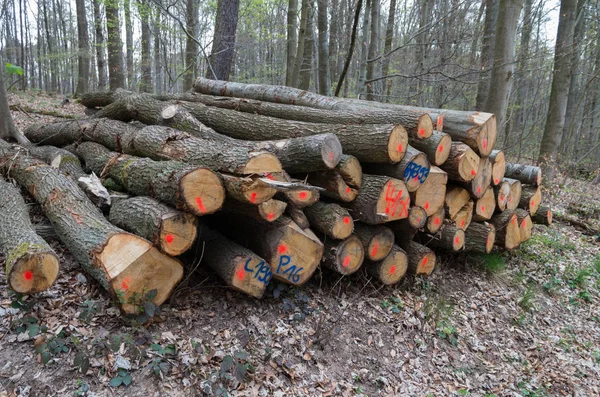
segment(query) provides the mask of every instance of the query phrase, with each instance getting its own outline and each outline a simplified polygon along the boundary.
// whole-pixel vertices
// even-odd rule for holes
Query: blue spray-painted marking
[[[265,284],[269,283],[272,277],[272,272],[270,266],[263,261],[261,261],[256,265],[253,268],[249,267],[252,258],[249,258],[246,262],[244,267],[245,271],[250,273],[254,273],[254,278]]]
[[[296,283],[300,281],[300,273],[303,269],[303,267],[298,268],[296,265],[292,264],[289,266],[291,262],[291,257],[287,255],[281,255],[279,261],[277,268],[275,273],[280,276],[287,278],[290,282]]]
[[[417,178],[421,184],[424,183],[428,176],[431,169],[422,166],[411,161],[407,166],[404,172],[404,180],[407,181],[411,179]]]

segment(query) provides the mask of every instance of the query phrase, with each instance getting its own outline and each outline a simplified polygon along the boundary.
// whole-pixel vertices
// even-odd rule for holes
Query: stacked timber
[[[541,175],[537,167],[506,163],[503,151],[495,150],[496,118],[488,113],[420,108],[348,99],[331,98],[287,87],[233,83],[199,78],[190,93],[162,95],[137,94],[126,91],[84,94],[81,103],[95,110],[93,118],[29,126],[24,133],[38,147],[22,148],[0,142],[1,170],[30,192],[41,205],[58,236],[85,269],[119,300],[125,313],[137,310],[133,297],[155,289],[154,303],[163,303],[184,273],[177,257],[189,250],[230,287],[254,297],[261,297],[272,279],[301,286],[315,274],[348,276],[360,270],[387,286],[397,283],[407,274],[430,275],[436,267],[437,254],[444,250],[488,253],[494,248],[513,249],[531,236],[533,222],[551,223],[551,212],[544,208],[541,216]],[[20,292],[35,292],[49,287],[58,275],[58,258],[25,220],[27,215],[17,189],[2,189],[0,196],[0,248],[9,261],[6,270],[11,287]],[[82,183],[92,172],[109,191],[122,191],[101,202],[106,217],[90,199],[99,190]],[[15,224],[19,224],[17,240],[6,237]]]

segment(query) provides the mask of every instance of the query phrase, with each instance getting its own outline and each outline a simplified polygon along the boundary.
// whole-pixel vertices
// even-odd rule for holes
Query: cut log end
[[[432,273],[435,267],[436,257],[435,253],[430,249],[418,243],[411,241],[408,245],[407,249],[408,263],[408,269],[411,274],[428,276]]]
[[[408,220],[411,227],[415,229],[420,229],[424,227],[427,221],[427,214],[424,208],[417,206],[412,206],[409,211]]]
[[[427,218],[426,228],[429,233],[434,234],[440,230],[443,225],[443,221],[445,217],[445,210],[443,207]]]
[[[360,239],[366,251],[366,255],[368,259],[374,262],[377,262],[385,258],[389,253],[395,240],[394,232],[386,226],[378,225],[374,226],[366,225],[362,223],[355,223],[355,233]]]
[[[276,156],[272,154],[268,153],[258,153],[249,160],[246,164],[242,172],[249,175],[253,174],[264,175],[271,173],[278,173],[282,172],[282,166],[280,162]]]
[[[432,134],[434,129],[433,122],[429,114],[424,114],[419,117],[417,123],[417,133],[416,135],[417,139],[428,139]]]
[[[452,247],[453,251],[459,251],[464,247],[465,239],[465,233],[462,229],[457,229],[454,234],[454,235],[452,239]]]
[[[327,267],[343,275],[349,275],[354,273],[359,270],[364,260],[364,248],[360,240],[357,236],[353,235],[333,247],[325,247],[329,250],[335,250],[335,255],[326,255],[324,263]]]
[[[490,158],[493,156],[492,183],[495,186],[500,184],[503,180],[505,174],[506,166],[506,162],[504,152],[500,150],[494,152]]]
[[[480,155],[485,156],[489,156],[491,153],[495,145],[497,136],[497,130],[496,119],[495,115],[488,113],[479,113],[479,115],[487,117],[487,120],[484,121],[481,127],[481,130],[476,139],[477,143],[478,150]]]
[[[317,191],[303,190],[294,190],[286,193],[285,194],[289,201],[299,208],[303,208],[311,205],[315,203],[320,199],[320,195]]]
[[[234,270],[231,278],[228,283],[232,288],[254,297],[258,298],[262,297],[267,285],[272,277],[271,268],[260,257],[253,255],[243,256],[241,255],[234,258],[234,264],[231,266]]]
[[[288,204],[279,200],[270,199],[258,205],[258,210],[261,217],[268,222],[272,222],[280,218],[283,214]]]
[[[389,178],[383,189],[381,189],[377,203],[376,210],[377,214],[385,214],[387,217],[386,222],[407,218],[409,214],[410,198],[408,190],[404,182],[400,180],[392,178]]]
[[[418,151],[410,160],[404,172],[403,179],[409,192],[413,192],[420,188],[427,178],[428,177],[431,165],[426,154]]]
[[[159,241],[161,251],[171,256],[177,256],[187,251],[195,241],[197,233],[197,217],[188,213],[177,213],[173,215],[163,219],[161,225]]]
[[[336,167],[340,161],[343,154],[342,146],[339,140],[335,135],[329,134],[330,136],[323,141],[321,147],[321,156],[324,164],[330,169],[332,169]]]
[[[219,210],[222,206],[225,199],[225,190],[219,177],[213,172],[207,169],[195,169],[183,177],[181,185],[181,193],[189,210],[195,214],[200,215],[204,215],[213,213]]]
[[[347,155],[343,155],[340,161],[336,167],[336,169],[348,186],[352,187],[357,189],[361,187],[362,183],[362,167],[359,161],[355,156]]]
[[[59,272],[59,261],[56,254],[49,252],[43,253],[34,253],[25,255],[20,258],[13,264],[7,277],[8,284],[16,293],[28,294],[42,291],[47,289],[54,284]]]
[[[475,203],[475,206],[473,218],[476,221],[483,221],[491,219],[494,213],[496,206],[496,199],[493,187],[492,189],[490,186],[486,191],[482,198],[478,199]]]
[[[459,163],[458,170],[460,176],[463,180],[467,182],[473,180],[477,176],[477,172],[479,167],[480,158],[472,149],[468,148],[461,159]]]
[[[408,136],[406,130],[400,125],[395,125],[392,130],[388,142],[388,153],[390,162],[395,163],[399,162],[404,156],[408,146]]]
[[[378,262],[370,262],[366,264],[367,272],[377,278],[378,281],[385,285],[392,285],[398,283],[403,278],[407,271],[408,265],[408,259],[405,251],[396,245],[393,245],[388,255]]]
[[[447,134],[443,134],[437,146],[435,153],[435,158],[434,165],[438,166],[444,163],[448,159],[450,152],[451,148],[452,140],[451,136]]]

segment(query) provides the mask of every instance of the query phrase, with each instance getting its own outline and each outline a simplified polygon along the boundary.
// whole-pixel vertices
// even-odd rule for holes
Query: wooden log
[[[343,275],[349,275],[354,273],[360,269],[364,260],[364,249],[359,237],[352,235],[343,241],[329,239],[325,241],[325,248],[322,263],[325,267]]]
[[[536,213],[541,203],[542,197],[542,192],[541,187],[524,186],[522,188],[521,195],[519,201],[519,207],[527,210],[532,214]]]
[[[220,209],[225,197],[225,190],[220,179],[215,173],[208,169],[190,165],[177,161],[156,161],[146,158],[141,158],[112,152],[99,144],[91,142],[84,142],[77,148],[77,152],[84,160],[87,167],[102,177],[109,176],[132,194],[152,197],[175,208],[201,215],[213,213]]]
[[[508,200],[511,195],[511,185],[508,181],[502,180],[500,184],[493,186],[494,194],[496,198],[496,207],[499,212],[503,211],[507,208]]]
[[[506,209],[504,212],[494,215],[490,221],[494,226],[496,230],[496,239],[495,244],[503,249],[510,250],[518,247],[521,241],[520,229],[515,211]]]
[[[254,205],[258,205],[267,201],[273,198],[277,192],[276,190],[261,183],[257,177],[252,177],[248,176],[244,177],[222,173],[220,176],[228,197],[242,203],[248,203]]]
[[[533,222],[537,224],[548,225],[548,226],[552,224],[553,220],[553,215],[552,210],[548,207],[541,205],[537,209],[536,213],[531,216]]]
[[[456,214],[453,218],[450,218],[460,229],[465,230],[468,228],[472,220],[473,215],[474,203],[473,199],[469,199],[469,200]]]
[[[90,92],[83,94],[79,99],[80,103],[88,108],[93,108],[106,106],[118,100],[126,97],[132,94],[133,92],[119,88],[114,91]]]
[[[335,169],[342,177],[348,186],[358,189],[361,187],[362,181],[362,167],[358,159],[354,156],[346,154],[343,154],[338,164]]]
[[[289,284],[302,285],[311,277],[321,261],[323,254],[323,244],[310,229],[303,230],[289,218],[284,216],[273,222],[262,222],[243,216],[219,213],[211,222],[210,226],[217,229],[222,233],[240,244],[246,246],[263,258],[270,264],[273,275],[276,279]]]
[[[416,206],[411,206],[409,210],[408,223],[415,229],[422,229],[426,224],[428,218],[426,212],[422,207]]]
[[[478,154],[482,156],[489,156],[493,149],[497,138],[496,117],[492,113],[460,111],[454,110],[441,110],[431,109],[430,114],[434,122],[434,128],[439,131],[443,131],[449,134],[453,140],[463,142],[473,149]]]
[[[501,183],[505,175],[506,165],[505,156],[503,150],[493,150],[489,157],[492,163],[492,185],[496,186]]]
[[[517,220],[519,225],[520,239],[520,244],[530,239],[532,235],[533,222],[529,213],[525,210],[519,208],[515,212],[517,216]]]
[[[284,171],[282,173],[274,176],[271,176],[276,180],[281,180],[286,182],[297,183],[303,187],[301,188],[285,191],[279,194],[280,199],[287,201],[298,208],[303,208],[314,204],[320,200],[320,194],[319,190],[312,189],[310,185],[301,180],[292,178]]]
[[[445,206],[448,218],[451,219],[455,218],[458,212],[469,202],[470,198],[469,192],[465,188],[449,185],[446,191],[445,202]]]
[[[242,175],[277,173],[282,171],[281,163],[273,154],[262,151],[251,150],[246,146],[240,146],[239,141],[231,140],[216,140],[208,142],[184,132],[161,126],[149,126],[140,129],[130,124],[115,120],[99,119],[89,119],[47,124],[33,124],[25,129],[25,133],[32,142],[43,142],[50,145],[63,146],[80,141],[89,141],[98,143],[110,149],[121,153],[144,157],[149,157],[155,160],[177,160],[200,166],[204,166],[216,171]]]
[[[256,204],[250,204],[231,199],[227,199],[225,202],[222,210],[226,212],[230,212],[235,214],[239,214],[258,220],[269,222],[274,222],[282,216],[287,206],[287,203],[276,199],[272,199]]]
[[[475,201],[474,205],[474,209],[473,220],[478,222],[490,220],[493,215],[496,207],[496,198],[494,190],[491,186],[486,189],[485,194],[479,199]]]
[[[522,185],[520,181],[514,179],[508,178],[504,178],[503,180],[509,183],[510,187],[510,194],[507,200],[506,208],[514,211],[518,206],[521,198],[522,190]]]
[[[158,305],[166,300],[177,283],[183,277],[183,268],[179,262],[159,252],[149,241],[125,232],[108,222],[99,211],[75,184],[59,171],[44,163],[22,154],[16,155],[13,148],[0,147],[0,158],[4,159],[3,164],[4,172],[10,171],[10,175],[26,188],[41,206],[60,239],[86,271],[114,296],[118,298],[123,311],[127,313],[138,313],[139,302],[133,302],[137,296],[144,296],[148,291],[157,290],[156,296],[151,300]]]
[[[363,169],[365,173],[376,175],[383,175],[392,177],[404,181],[409,192],[413,192],[421,187],[428,177],[431,165],[425,154],[415,149],[409,145],[403,158],[398,164],[383,164],[363,163]]]
[[[443,225],[443,221],[446,215],[446,211],[444,207],[441,207],[438,211],[428,217],[427,222],[425,228],[429,233],[434,234],[440,230]]]
[[[469,147],[462,143],[452,142],[451,148],[448,159],[445,163],[440,166],[441,169],[448,173],[448,179],[461,182],[468,182],[472,180],[476,177],[479,167],[480,157]]]
[[[393,231],[387,227],[382,225],[368,225],[358,222],[354,226],[354,233],[361,241],[366,252],[367,259],[373,262],[378,262],[384,259],[390,252],[394,244],[395,239]]]
[[[320,193],[326,197],[345,202],[350,202],[356,199],[359,190],[354,189],[347,185],[341,175],[335,171],[319,171],[308,174],[307,182],[311,184],[326,189]]]
[[[427,276],[431,274],[435,268],[436,256],[432,250],[414,241],[410,241],[406,250],[408,258],[408,270],[409,274]]]
[[[202,223],[198,229],[198,238],[195,246],[196,257],[202,258],[202,263],[207,265],[230,287],[251,296],[258,298],[262,297],[268,284],[272,278],[271,266],[263,259],[250,250],[236,243],[214,230],[209,228]]]
[[[493,168],[490,159],[485,157],[480,159],[479,166],[476,175],[470,182],[466,183],[458,183],[462,186],[466,188],[469,192],[472,198],[477,199],[481,199],[487,190],[487,188],[491,185],[492,173]]]
[[[306,229],[310,228],[310,223],[303,210],[292,204],[288,204],[286,208],[286,214],[302,229]]]
[[[523,164],[510,163],[506,163],[505,177],[518,180],[522,183],[537,186],[541,184],[542,179],[542,175],[541,168],[535,166]]]
[[[477,222],[472,222],[465,232],[465,245],[464,250],[467,252],[475,252],[488,254],[492,251],[496,238],[496,230],[493,224],[486,222],[479,223]]]
[[[410,198],[405,184],[400,180],[384,176],[363,174],[363,184],[354,201],[348,203],[344,203],[344,206],[350,209],[353,218],[368,224],[378,224],[406,218],[409,216]]]
[[[390,228],[394,234],[395,243],[404,250],[408,251],[409,246],[417,234],[418,230],[412,227],[407,219],[403,219],[398,221],[389,223],[386,226]]]
[[[317,202],[311,206],[305,208],[304,213],[308,219],[312,228],[321,232],[330,238],[343,240],[347,238],[352,234],[354,227],[354,223],[348,211],[339,205],[334,203]]]
[[[389,254],[379,261],[366,260],[364,264],[368,274],[377,279],[381,283],[385,285],[392,285],[397,283],[405,276],[408,266],[408,258],[405,251],[396,245],[391,245]]]
[[[403,125],[408,129],[425,138],[429,137],[433,128],[430,117],[426,117],[427,111],[414,108],[383,104],[378,102],[336,98],[328,97],[290,87],[236,83],[198,78],[194,84],[194,91],[204,94],[217,95],[225,97],[234,97],[294,105],[298,105],[316,109],[322,109],[340,111],[352,112],[358,117],[357,122],[361,117],[367,118],[369,114],[377,113],[381,117],[385,117],[393,112],[394,122]],[[309,110],[304,112],[309,115]],[[289,117],[289,112],[285,118]]]
[[[116,226],[150,241],[165,254],[172,256],[178,256],[190,249],[196,238],[197,230],[197,216],[170,208],[149,197],[135,197],[116,201],[110,206],[109,221]]]
[[[442,165],[447,160],[451,150],[452,138],[448,134],[438,131],[434,131],[430,137],[426,139],[409,139],[410,145],[422,152],[426,154],[431,164],[438,166]]]
[[[25,202],[18,189],[0,176],[0,251],[4,257],[4,269],[8,286],[15,292],[25,294],[38,292],[48,289],[54,284],[59,272],[59,258],[47,242],[34,231]]]
[[[410,194],[413,205],[421,207],[425,210],[429,217],[444,207],[448,178],[447,173],[443,171],[438,167],[432,166],[428,176],[424,183],[414,192]]]
[[[446,223],[440,230],[440,231],[433,235],[424,233],[420,233],[420,242],[426,246],[431,247],[454,251],[459,251],[464,247],[465,241],[465,232],[451,223]]]

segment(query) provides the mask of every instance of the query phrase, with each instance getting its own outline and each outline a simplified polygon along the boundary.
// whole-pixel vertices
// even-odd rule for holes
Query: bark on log
[[[492,251],[496,238],[496,230],[493,224],[486,222],[481,223],[473,222],[465,232],[465,252],[475,252],[488,254]]]
[[[508,200],[511,195],[511,185],[508,181],[502,180],[501,183],[493,187],[495,198],[496,196],[496,207],[499,212],[503,212],[507,208]]]
[[[309,279],[317,268],[323,256],[323,244],[310,229],[303,230],[288,217],[283,216],[274,222],[260,222],[244,216],[225,214],[218,214],[210,225],[235,241],[251,249],[270,264],[273,273],[273,277],[288,284],[301,285]]]
[[[476,175],[470,182],[466,183],[458,183],[462,186],[468,190],[471,196],[475,199],[480,199],[484,195],[491,183],[493,168],[490,159],[485,157],[480,159],[479,166]]]
[[[493,215],[495,211],[496,207],[496,197],[493,189],[490,185],[487,189],[484,195],[479,199],[475,201],[474,208],[473,220],[478,222],[490,220]]]
[[[358,159],[354,156],[346,154],[343,154],[338,164],[335,169],[342,177],[348,186],[358,189],[361,187],[362,181],[362,173],[363,175],[362,167]]]
[[[452,139],[448,134],[438,131],[434,131],[431,137],[424,139],[409,139],[410,145],[427,155],[430,163],[436,166],[440,166],[447,161],[451,149]]]
[[[507,200],[506,208],[514,211],[518,206],[521,199],[522,189],[522,185],[520,181],[513,179],[507,178],[502,179],[510,184],[510,194]]]
[[[403,219],[395,222],[388,223],[385,227],[389,227],[394,234],[395,244],[399,246],[404,250],[407,251],[410,244],[413,240],[417,234],[418,230],[412,227],[407,219]]]
[[[201,168],[176,161],[156,161],[146,158],[142,158],[111,152],[101,145],[91,142],[84,142],[77,148],[77,152],[84,160],[87,167],[102,177],[108,175],[133,195],[150,196],[175,208],[201,215],[213,213],[220,209],[225,197],[225,191],[219,177],[209,169]]]
[[[324,255],[323,256],[322,265],[342,275],[349,275],[354,273],[360,269],[364,260],[365,255],[363,246],[359,238],[356,235],[352,235],[346,239],[341,241],[337,240],[327,240],[325,243]]]
[[[352,234],[354,227],[354,223],[348,211],[344,208],[337,204],[331,203],[318,202],[310,206],[305,208],[304,213],[308,219],[312,228],[321,232],[331,238],[341,240],[348,238]]]
[[[80,103],[88,108],[102,107],[107,106],[112,103],[133,94],[131,93],[133,92],[118,88],[114,91],[94,92],[90,92],[83,94],[80,98]]]
[[[441,207],[437,212],[428,217],[427,222],[425,227],[428,232],[432,234],[436,233],[440,230],[443,225],[443,221],[446,215],[446,211],[444,207]]]
[[[274,222],[282,216],[287,207],[287,203],[279,200],[271,199],[258,204],[251,204],[242,202],[232,199],[226,199],[222,210],[225,212],[229,212],[246,216],[258,220],[269,222]]]
[[[448,178],[447,173],[443,171],[438,167],[432,166],[428,176],[424,183],[414,192],[410,194],[413,205],[421,207],[425,210],[429,217],[444,207]]]
[[[277,192],[276,190],[261,183],[257,177],[243,177],[221,173],[220,176],[228,197],[243,203],[248,203],[253,205],[257,205],[265,202],[271,199]]]
[[[494,226],[496,230],[496,239],[495,244],[503,249],[510,250],[519,246],[521,239],[520,231],[516,212],[508,209],[503,212],[495,215],[490,221]]]
[[[411,206],[409,210],[408,223],[415,229],[422,229],[426,224],[427,220],[427,216],[426,212],[422,207],[416,206]]]
[[[531,216],[533,222],[537,224],[550,225],[552,224],[553,220],[553,215],[552,210],[548,207],[542,205],[537,209],[536,213]]]
[[[451,148],[448,159],[445,163],[440,166],[441,169],[448,173],[448,179],[461,182],[469,182],[476,177],[479,167],[480,157],[469,147],[462,143],[453,142]]]
[[[519,207],[527,210],[532,214],[536,213],[541,203],[542,197],[542,191],[540,186],[536,187],[526,186],[522,188],[521,195],[519,201]]]
[[[436,256],[434,252],[430,249],[412,240],[408,245],[406,251],[408,258],[408,271],[410,274],[427,276],[431,274],[435,268]]]
[[[6,280],[9,287],[17,293],[28,294],[42,291],[51,287],[57,278],[59,270],[59,258],[47,242],[34,231],[25,202],[18,189],[0,176],[0,251],[4,255]]]
[[[437,233],[432,235],[425,233],[420,234],[420,242],[426,246],[431,247],[454,251],[459,251],[464,247],[465,241],[465,232],[451,223],[446,223]]]
[[[353,218],[368,224],[378,224],[406,218],[409,216],[410,198],[405,184],[400,180],[384,176],[380,176],[367,174],[363,174],[363,184],[354,201],[348,203],[344,203],[344,206],[350,209]]]
[[[306,229],[310,228],[310,223],[303,210],[294,205],[290,203],[286,208],[286,214],[302,229]]]
[[[530,239],[532,235],[533,222],[529,213],[525,210],[519,208],[514,212],[516,213],[519,226],[520,236],[520,244]]]
[[[409,192],[413,192],[420,188],[427,178],[429,174],[431,165],[425,154],[415,149],[409,145],[403,158],[398,164],[383,164],[363,163],[363,169],[365,173],[376,175],[383,175],[392,177],[404,181]]]
[[[150,241],[164,253],[171,256],[178,256],[190,249],[196,238],[197,230],[197,216],[170,208],[149,197],[134,197],[128,199],[118,200],[111,206],[109,217],[110,222],[116,226]]]
[[[367,259],[374,262],[378,262],[384,259],[390,252],[395,241],[394,232],[386,226],[378,225],[368,225],[358,222],[354,226],[354,233],[361,241],[366,252]]]
[[[458,212],[469,202],[470,198],[469,192],[465,189],[461,187],[450,185],[447,189],[445,197],[445,206],[448,218],[451,219],[455,218]]]
[[[307,182],[313,185],[326,189],[320,193],[326,197],[345,202],[351,202],[357,198],[358,190],[354,189],[347,185],[341,175],[335,171],[319,171],[308,174]]]
[[[474,203],[473,199],[469,199],[469,200],[456,214],[451,220],[462,230],[466,230],[469,226],[472,220],[473,215]]]
[[[379,261],[366,260],[364,264],[368,274],[376,278],[380,282],[385,285],[392,285],[397,283],[405,276],[408,266],[408,258],[406,252],[396,245],[391,245],[389,254]]]
[[[430,114],[434,122],[434,128],[439,131],[443,131],[449,134],[453,140],[463,142],[473,149],[478,154],[482,156],[489,156],[493,149],[497,139],[496,116],[490,113],[449,110],[441,110],[431,109]]]
[[[542,175],[541,168],[534,166],[522,164],[510,163],[506,163],[506,168],[505,177],[518,180],[524,184],[528,184],[536,186],[540,186],[542,179]]]
[[[159,252],[149,241],[125,232],[109,223],[76,185],[67,177],[51,166],[23,154],[15,155],[14,149],[1,147],[0,152],[4,170],[25,187],[38,202],[53,225],[59,238],[88,273],[120,301],[122,310],[127,313],[138,313],[139,303],[130,300],[156,288],[157,293],[153,301],[159,305],[167,299],[175,285],[183,277],[183,268],[179,262]]]
[[[207,265],[232,288],[254,297],[258,298],[262,297],[268,284],[272,278],[271,266],[263,259],[250,250],[232,241],[216,231],[209,228],[202,223],[198,229],[198,238],[196,244],[196,257],[202,258],[202,262]]]
[[[505,156],[503,150],[493,150],[489,157],[492,163],[492,185],[496,186],[501,183],[505,175],[506,165]]]

